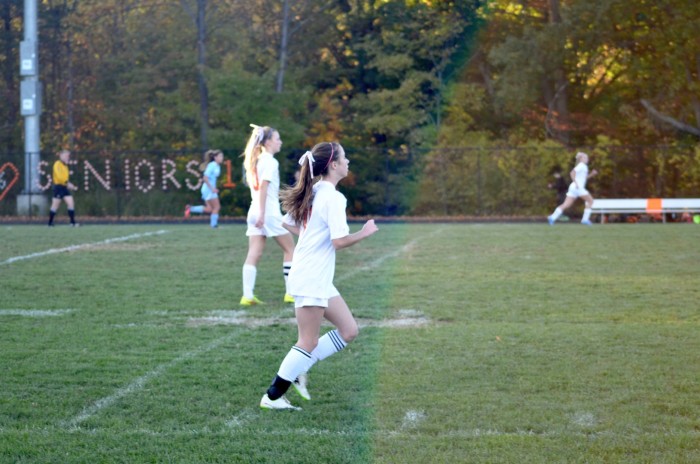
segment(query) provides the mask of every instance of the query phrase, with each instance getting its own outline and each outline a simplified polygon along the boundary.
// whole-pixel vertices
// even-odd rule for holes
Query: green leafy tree
[[[4,102],[0,107],[0,145],[10,152],[20,149],[20,126],[16,123],[19,119],[19,84],[17,74],[19,67],[18,44],[22,37],[21,25],[20,21],[23,11],[19,2],[12,2],[6,1],[0,4],[0,54],[0,98]]]

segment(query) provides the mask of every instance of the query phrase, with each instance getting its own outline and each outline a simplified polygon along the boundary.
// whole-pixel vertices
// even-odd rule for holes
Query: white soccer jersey
[[[587,164],[581,162],[574,167],[575,175],[575,180],[579,190],[585,190],[589,170]]]
[[[335,268],[335,249],[331,240],[344,237],[349,234],[349,228],[347,223],[346,210],[347,201],[343,194],[337,191],[332,183],[325,181],[320,181],[313,186],[314,192],[311,214],[306,224],[297,224],[300,228],[300,234],[294,253],[291,269],[288,280],[289,293],[294,296],[308,297],[328,299],[336,295],[333,283]],[[285,218],[286,223],[292,224],[291,219],[288,214]]]
[[[265,209],[267,214],[275,214],[276,211],[281,217],[281,212],[279,204],[279,190],[280,186],[279,167],[279,162],[268,152],[263,150],[259,156],[256,169],[257,173],[258,188],[263,181],[268,181],[267,195]],[[252,202],[250,209],[259,210],[259,190],[255,190],[255,186],[251,185],[250,190]]]

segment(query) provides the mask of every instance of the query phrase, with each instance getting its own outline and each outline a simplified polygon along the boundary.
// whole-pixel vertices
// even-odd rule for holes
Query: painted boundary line
[[[79,424],[97,414],[102,410],[112,405],[121,399],[142,389],[148,382],[164,373],[168,369],[182,362],[203,354],[217,348],[234,337],[236,334],[230,334],[206,345],[185,353],[167,363],[162,364],[153,369],[142,376],[137,378],[127,385],[118,389],[110,395],[100,399],[84,409],[77,415],[70,419],[61,422],[60,426],[73,429],[79,426]]]
[[[147,436],[164,437],[215,436],[234,437],[241,433],[254,433],[259,436],[280,437],[303,436],[333,436],[362,438],[373,437],[403,440],[407,438],[427,436],[438,439],[475,439],[493,437],[518,438],[558,438],[565,437],[631,439],[647,437],[686,437],[693,438],[700,437],[700,431],[693,430],[673,431],[643,431],[585,430],[557,429],[545,430],[517,429],[510,431],[495,429],[454,429],[435,434],[425,434],[415,430],[408,431],[385,429],[366,430],[340,429],[293,428],[281,430],[272,430],[246,426],[248,421],[257,415],[252,409],[245,414],[243,419],[235,417],[218,428],[207,426],[200,428],[187,428],[166,431],[143,428],[137,428],[115,432],[114,428],[85,428],[77,426],[70,429],[69,433],[85,434],[91,436],[107,435],[113,437],[120,434],[125,437],[134,436]],[[15,433],[48,436],[59,431],[55,426],[23,428],[0,427],[0,436]]]
[[[442,229],[438,229],[424,236],[416,238],[399,248],[391,252],[385,254],[364,266],[356,267],[355,269],[336,277],[334,281],[338,282],[353,277],[361,272],[377,268],[383,264],[387,259],[395,258],[408,251],[412,248],[417,245],[418,242],[428,238],[430,238],[442,232]]]
[[[105,245],[156,235],[160,235],[169,232],[165,230],[157,230],[159,231],[136,234],[108,239],[98,242],[88,243],[60,248],[55,248],[44,251],[22,256],[13,257],[1,262],[0,261],[0,266],[13,263],[19,261],[42,257],[54,254],[78,250],[85,248]]]
[[[35,317],[50,317],[59,316],[70,313],[76,310],[72,309],[55,309],[51,310],[29,309],[0,309],[0,316],[12,316]]]

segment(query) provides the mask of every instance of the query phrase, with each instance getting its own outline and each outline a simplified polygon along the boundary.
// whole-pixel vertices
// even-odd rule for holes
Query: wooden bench
[[[664,223],[666,222],[665,217],[665,213],[691,213],[700,212],[700,198],[675,198],[671,199],[661,198],[653,198],[649,199],[595,199],[592,208],[592,213],[596,214],[600,214],[600,222],[603,223],[606,214],[660,214]]]

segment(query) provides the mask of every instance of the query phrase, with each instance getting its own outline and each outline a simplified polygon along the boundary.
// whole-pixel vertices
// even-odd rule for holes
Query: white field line
[[[86,248],[103,246],[106,245],[155,235],[159,235],[169,232],[165,230],[157,230],[159,231],[142,233],[108,239],[102,241],[69,246],[61,248],[55,248],[44,251],[21,256],[13,257],[0,262],[0,265],[5,265],[24,260],[43,257],[54,254],[74,251]]]
[[[160,365],[143,375],[137,378],[127,385],[118,389],[110,395],[100,399],[84,409],[79,414],[68,420],[62,421],[61,425],[70,429],[77,427],[81,423],[123,398],[139,391],[150,381],[164,373],[165,371],[182,362],[206,353],[217,348],[234,337],[234,333],[216,340],[208,344],[183,354],[169,362]]]
[[[72,309],[60,309],[50,310],[28,309],[0,309],[0,316],[13,316],[36,317],[47,317],[58,316],[70,313],[76,310]]]
[[[402,254],[407,252],[413,248],[420,241],[440,233],[443,229],[436,229],[425,236],[414,239],[403,246],[389,253],[387,253],[370,262],[364,266],[357,267],[354,269],[339,276],[337,274],[335,280],[337,282],[353,277],[362,272],[380,267],[386,260],[397,257]]]
[[[111,436],[120,435],[125,437],[134,436],[181,437],[192,436],[227,436],[234,437],[238,434],[254,432],[259,436],[282,437],[306,436],[377,437],[402,440],[408,437],[419,437],[425,435],[418,430],[390,430],[386,429],[368,430],[340,429],[336,430],[307,428],[287,428],[283,430],[271,430],[247,425],[259,414],[252,412],[242,419],[235,417],[218,428],[207,426],[200,428],[195,427],[164,431],[142,428],[123,430],[115,432],[114,428],[86,428],[78,426],[70,428],[68,432],[93,436],[106,435]],[[544,430],[518,429],[511,431],[478,428],[447,430],[437,434],[429,433],[430,438],[451,438],[472,439],[486,437],[538,437],[580,437],[584,438],[601,437],[630,440],[645,437],[655,438],[662,437],[700,437],[700,431],[696,430],[668,431],[620,431],[604,430],[596,431],[574,430],[567,428],[556,430]],[[50,436],[60,430],[53,426],[20,428],[0,427],[0,435],[15,434],[31,434],[39,436]],[[260,414],[275,414],[263,410]],[[303,414],[303,412],[294,412],[294,414]]]

